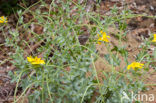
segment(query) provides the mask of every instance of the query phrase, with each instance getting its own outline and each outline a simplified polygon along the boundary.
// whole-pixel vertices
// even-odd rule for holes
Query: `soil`
[[[7,76],[8,71],[16,69],[12,64],[10,61],[11,61],[10,55],[14,52],[14,49],[8,47],[4,45],[5,41],[4,39],[6,35],[10,36],[8,30],[10,29],[14,31],[17,18],[13,14],[7,18],[11,18],[9,21],[8,26],[4,28],[4,31],[0,31],[0,83],[0,103],[9,103],[9,101],[12,101],[13,91],[14,93],[15,84],[14,84],[10,82],[11,78]],[[141,50],[139,47],[143,42],[144,39],[149,38],[151,34],[156,32],[156,19],[144,17],[137,17],[127,20],[128,27],[127,30],[127,35],[126,37],[127,41],[121,40],[121,45],[128,47],[125,49],[129,52],[128,59],[129,57],[128,62],[132,62],[134,61],[136,56]],[[105,0],[101,0],[100,7],[95,7],[95,3],[97,3],[93,0],[88,0],[87,6],[86,7],[86,11],[92,11],[97,12],[103,15],[109,15],[110,13],[110,9],[116,4],[119,10],[123,10],[125,6],[136,14],[143,14],[143,13],[149,16],[153,16],[156,15],[156,1],[154,0]],[[109,71],[110,69],[109,63],[106,60],[105,63],[99,59],[95,62],[95,66],[97,70],[99,79],[103,76],[102,71]],[[114,46],[118,46],[120,43],[118,39],[116,39],[116,35],[121,32],[117,29],[115,29],[110,27],[108,32],[107,30],[107,34],[111,35],[112,39],[111,37],[110,43],[113,45],[109,48],[113,48]],[[146,76],[145,81],[146,84],[156,84],[156,73],[154,69],[155,68],[151,68]],[[97,45],[97,49],[99,54],[101,58],[104,58],[104,55],[108,53],[104,44],[100,45]],[[80,42],[83,46],[87,41],[87,37],[88,39],[89,35],[87,32],[86,28],[81,28],[83,29],[85,33],[79,37]],[[149,90],[142,93],[153,94],[155,95],[155,102],[150,102],[152,103],[156,103],[156,90],[156,86],[148,86],[146,87],[150,89]],[[33,28],[35,33],[35,30],[38,35],[39,33],[43,32],[43,28],[40,26],[36,25],[32,25],[32,30]],[[120,70],[120,68],[125,68],[126,64],[123,60],[125,59],[121,56],[118,57],[122,60],[121,61],[120,65],[115,69]],[[31,15],[27,14],[25,14],[25,22],[28,22],[32,17]],[[151,44],[151,49],[148,51],[150,55],[151,54],[153,53],[153,49],[156,46],[152,45]],[[40,43],[36,44],[32,44],[32,48],[37,48]],[[83,20],[86,24],[91,22]],[[32,10],[34,10],[38,7],[33,7]],[[30,50],[26,48],[26,51],[31,52]],[[84,41],[83,39],[82,41],[81,37],[85,37]],[[81,0],[82,4],[85,0]],[[156,66],[156,62],[152,63]],[[51,0],[47,0],[47,4],[49,1]],[[45,10],[47,9],[42,9]],[[23,38],[25,37],[20,37]],[[40,56],[42,55],[41,53]]]

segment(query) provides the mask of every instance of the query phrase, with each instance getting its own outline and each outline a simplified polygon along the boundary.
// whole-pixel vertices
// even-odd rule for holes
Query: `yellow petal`
[[[102,35],[105,36],[107,35],[106,32],[103,32]]]
[[[131,67],[131,65],[128,65],[127,67],[128,71]]]
[[[101,42],[98,42],[99,45],[101,45]]]
[[[152,34],[155,35],[152,37],[154,37],[152,41],[152,42],[156,42],[156,34]]]
[[[100,37],[100,34],[97,34],[99,38],[98,39],[98,44],[101,44],[101,41],[108,42],[110,41],[107,39],[111,37],[109,35],[108,37],[105,31],[104,33],[101,29],[100,33],[102,34],[102,37]]]
[[[107,36],[105,37],[110,38],[110,36]]]
[[[156,39],[153,39],[152,42],[156,42]]]
[[[134,70],[143,68],[144,64],[138,62],[134,62],[132,63],[129,65],[128,65],[127,69],[133,68],[132,69]]]
[[[102,34],[103,32],[101,29],[100,33]]]
[[[37,57],[37,56],[34,58],[33,59],[30,55],[30,57],[27,57],[27,60],[32,64],[45,64],[45,61],[44,60],[40,60],[42,59]]]
[[[35,60],[30,56],[31,57],[27,57],[28,62],[31,62]]]
[[[40,60],[40,64],[45,64],[44,60]]]
[[[103,40],[102,36],[101,38],[100,36],[98,40],[99,41]]]
[[[99,38],[100,36],[100,34],[96,34],[98,35]]]
[[[0,16],[0,23],[4,23],[8,22],[7,19],[7,17],[6,19],[3,15],[1,18]]]
[[[103,38],[103,41],[108,42],[110,41],[106,38]]]

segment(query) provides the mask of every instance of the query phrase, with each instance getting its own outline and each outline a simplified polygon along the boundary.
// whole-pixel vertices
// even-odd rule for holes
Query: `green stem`
[[[18,78],[15,90],[14,95],[14,103],[16,100],[16,95],[19,83],[20,82],[23,71],[18,75],[20,76],[16,78]]]
[[[47,87],[49,96],[50,97],[50,101],[53,103],[53,102],[50,91],[48,81],[49,83],[48,78],[48,76],[46,76]]]
[[[43,67],[41,71],[42,77],[42,103],[44,103],[44,98],[45,100],[44,95],[44,70]]]

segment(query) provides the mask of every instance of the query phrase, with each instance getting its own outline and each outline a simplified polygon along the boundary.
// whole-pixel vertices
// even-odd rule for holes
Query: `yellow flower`
[[[134,70],[143,68],[144,64],[138,62],[134,62],[129,65],[127,67],[128,70],[132,68]]]
[[[8,21],[6,20],[8,19],[3,16],[1,16],[0,19],[0,23],[7,23]]]
[[[107,36],[106,32],[101,31],[99,32],[103,35],[102,36],[101,38],[99,33],[98,36],[98,44],[101,44],[101,41],[108,42],[110,41],[107,39],[111,37],[109,36]]]
[[[27,57],[28,62],[30,62],[32,64],[45,64],[44,60],[40,60],[42,59],[37,57],[34,58],[30,56],[31,57]]]
[[[14,75],[17,76],[17,73],[15,72],[14,71]]]
[[[156,42],[156,34],[154,34],[154,38],[153,38],[152,42]]]

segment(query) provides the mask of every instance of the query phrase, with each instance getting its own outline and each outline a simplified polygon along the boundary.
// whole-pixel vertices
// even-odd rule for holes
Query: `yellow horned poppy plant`
[[[45,61],[44,60],[40,60],[42,59],[37,57],[34,58],[30,56],[31,57],[27,57],[28,62],[30,62],[32,64],[45,64]]]
[[[154,34],[154,38],[153,38],[152,42],[156,42],[156,34]]]
[[[107,35],[106,32],[101,31],[99,32],[102,34],[102,38],[99,33],[98,35],[98,44],[101,44],[101,41],[108,42],[110,41],[107,39],[111,37]]]
[[[1,16],[0,19],[0,23],[7,23],[8,21],[6,20],[8,19],[3,16]]]
[[[144,64],[137,62],[132,62],[131,64],[127,66],[127,68],[128,70],[132,68],[134,70],[143,68]]]

